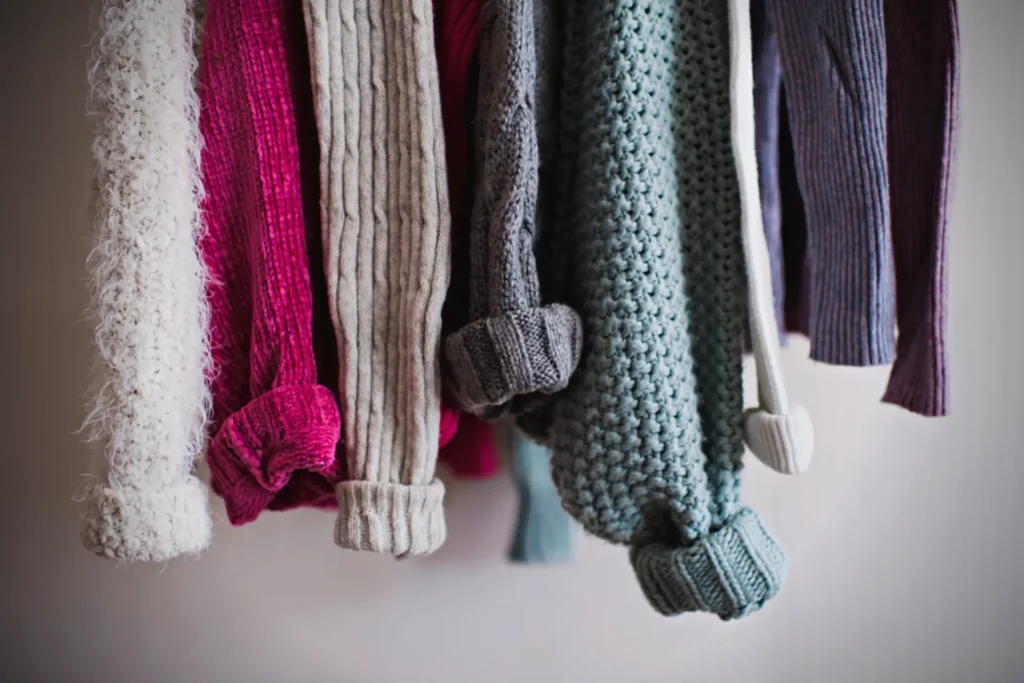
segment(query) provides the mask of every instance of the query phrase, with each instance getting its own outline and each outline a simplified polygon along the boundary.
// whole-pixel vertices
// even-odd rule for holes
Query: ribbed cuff
[[[279,387],[255,399],[225,420],[210,445],[207,459],[210,467],[212,487],[224,500],[229,521],[236,526],[253,521],[291,481],[297,472],[304,471],[325,479],[329,490],[341,477],[342,465],[335,455],[341,432],[339,409],[330,389],[317,385]]]
[[[453,390],[464,409],[479,415],[492,416],[517,396],[537,393],[550,394],[565,388],[579,361],[582,341],[582,322],[574,310],[561,304],[552,304],[547,306],[511,311],[470,323],[447,338],[445,345],[446,356],[450,367]]]
[[[428,485],[413,485],[360,481],[346,481],[337,485],[338,513],[335,528],[335,543],[343,548],[393,554],[399,556],[428,554],[439,548],[446,538],[446,527],[443,511],[444,484],[436,479]]]
[[[784,552],[767,531],[756,513],[746,507],[724,526],[686,547],[672,546],[659,542],[638,544],[631,547],[630,558],[642,589],[650,604],[660,613],[668,616],[688,612],[711,612],[726,620],[740,618],[757,610],[778,593],[786,570],[787,562]]]
[[[128,562],[147,561],[163,562],[180,555],[197,553],[209,545],[212,534],[212,524],[208,508],[208,495],[205,485],[197,478],[191,475],[179,485],[157,490],[97,486],[89,491],[86,501],[87,509],[83,518],[81,537],[84,546],[95,554]]]
[[[798,404],[791,404],[788,414],[780,415],[773,414],[761,409],[754,409],[747,411],[744,424],[744,435],[747,446],[760,461],[775,471],[785,474],[800,474],[808,468],[812,459],[814,446],[814,437],[813,424],[806,408]]]

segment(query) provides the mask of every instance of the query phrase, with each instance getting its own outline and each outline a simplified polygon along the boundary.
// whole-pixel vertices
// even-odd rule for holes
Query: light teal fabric
[[[560,28],[560,115],[550,171],[553,183],[545,231],[537,247],[544,294],[580,312],[584,329],[581,362],[567,389],[556,395],[542,416],[520,420],[525,429],[542,424],[552,446],[554,479],[566,509],[593,535],[630,546],[630,557],[643,592],[655,609],[665,614],[707,610],[727,620],[751,613],[779,591],[786,565],[785,555],[756,514],[739,503],[743,416],[741,366],[745,311],[745,281],[738,182],[732,154],[727,0],[552,0]]]
[[[573,556],[572,520],[562,507],[560,499],[551,477],[550,451],[545,447],[532,441],[516,431],[513,438],[513,469],[519,495],[519,506],[515,532],[509,554],[511,561],[528,564],[547,564],[568,562]]]

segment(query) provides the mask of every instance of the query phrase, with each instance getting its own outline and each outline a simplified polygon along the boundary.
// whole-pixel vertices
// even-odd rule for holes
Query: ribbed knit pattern
[[[564,389],[577,364],[582,342],[580,320],[574,311],[559,303],[542,304],[533,249],[538,175],[537,129],[534,116],[535,60],[533,0],[488,0],[482,8],[479,88],[475,129],[477,141],[478,181],[471,224],[469,323],[446,338],[445,349],[453,391],[466,410],[491,418],[527,409],[537,398]]]
[[[850,0],[802,4],[755,0],[751,12],[760,49],[755,50],[760,170],[766,233],[770,244],[777,229],[783,236],[784,254],[772,250],[774,272],[785,275],[785,306],[790,328],[808,333],[814,358],[835,364],[864,365],[896,360],[883,400],[924,415],[945,415],[947,410],[945,330],[946,234],[958,119],[959,50],[955,3],[950,0],[930,4]],[[795,161],[800,187],[793,185],[787,140],[791,129],[797,155]],[[786,96],[781,117],[776,92],[780,71],[784,71]],[[893,328],[898,327],[898,342],[891,343]],[[777,32],[782,49],[775,49]]]
[[[592,535],[631,546],[630,556],[645,595],[662,614],[707,609],[728,620],[752,612],[777,593],[786,564],[782,552],[751,513],[739,505],[739,475],[743,450],[741,364],[745,294],[737,176],[732,157],[727,3],[721,0],[690,0],[669,5],[655,0],[566,0],[560,4],[565,37],[557,160],[557,213],[546,255],[545,284],[583,316],[586,343],[577,374],[553,403],[553,471],[565,507]]]
[[[778,36],[799,180],[804,200],[810,257],[809,326],[812,359],[845,365],[871,365],[891,363],[895,356],[895,289],[889,203],[889,174],[886,145],[886,46],[881,0],[767,0],[770,20]]]
[[[192,473],[193,461],[202,450],[208,401],[203,368],[207,361],[203,266],[195,242],[201,226],[198,202],[202,194],[199,172],[200,139],[194,83],[194,24],[189,0],[103,0],[99,7],[94,50],[89,69],[91,104],[97,120],[93,150],[97,187],[96,233],[90,267],[97,326],[95,338],[99,379],[86,427],[103,452],[103,472],[90,482],[80,536],[86,548],[100,555],[127,561],[162,561],[206,548],[212,535],[206,488]]]
[[[431,552],[444,541],[443,485],[435,476],[439,437],[440,397],[439,347],[441,308],[448,282],[449,221],[443,137],[430,0],[302,0],[309,39],[321,157],[321,205],[328,292],[338,344],[347,472],[350,480],[337,486],[339,512],[334,539],[342,547],[404,555]]]
[[[888,65],[888,157],[890,170],[891,226],[895,260],[898,330],[897,355],[883,400],[927,416],[947,415],[948,402],[946,334],[947,282],[947,231],[959,113],[959,38],[956,1],[884,0]]]
[[[752,453],[770,467],[783,474],[798,474],[809,466],[813,454],[814,434],[809,412],[799,404],[791,403],[786,390],[779,352],[779,325],[776,319],[774,290],[779,283],[773,280],[770,255],[761,214],[754,101],[755,81],[752,52],[753,46],[749,0],[730,0],[732,140],[742,208],[742,238],[747,280],[747,308],[749,316],[750,344],[756,367],[758,407],[748,411],[744,424],[744,438]]]
[[[435,22],[435,43],[439,73],[439,86],[445,137],[447,180],[450,202],[451,224],[451,278],[443,309],[443,333],[447,334],[465,324],[468,315],[470,223],[475,179],[473,163],[471,122],[475,111],[475,94],[474,67],[479,38],[479,16],[481,0],[434,0]],[[457,477],[490,477],[498,472],[497,454],[492,425],[469,413],[459,414],[458,430],[449,442],[443,446],[438,457]],[[446,397],[441,407],[457,410],[455,401]]]
[[[202,129],[206,146],[203,167],[207,198],[205,210],[207,229],[201,244],[210,272],[211,337],[216,371],[211,380],[214,408],[209,459],[213,489],[224,498],[229,521],[239,525],[254,520],[264,509],[333,504],[333,489],[344,470],[335,455],[340,435],[340,412],[330,389],[318,384],[313,341],[313,298],[310,275],[311,266],[307,238],[318,240],[316,135],[301,8],[287,0],[208,0],[201,76]]]

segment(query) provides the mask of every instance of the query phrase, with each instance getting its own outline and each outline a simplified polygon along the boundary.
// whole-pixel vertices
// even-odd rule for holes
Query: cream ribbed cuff
[[[340,483],[336,488],[339,509],[335,527],[335,542],[344,548],[393,554],[399,556],[428,554],[440,547],[446,538],[446,527],[443,511],[444,484],[436,479],[428,485],[409,485],[353,481]]]
[[[744,428],[746,442],[752,453],[765,464],[780,473],[797,475],[808,467],[812,458],[814,441],[813,426],[807,410],[801,406],[789,404],[779,357],[780,352],[773,300],[770,266],[761,213],[756,156],[752,53],[749,8],[749,0],[730,0],[730,19],[734,154],[739,177],[742,207],[742,231],[747,274],[751,343],[757,371],[759,408],[748,411]]]
[[[439,356],[441,311],[448,284],[450,223],[431,0],[302,0],[309,41],[320,149],[322,226],[329,302],[338,345],[345,456],[349,481],[339,486],[336,542],[342,547],[403,555],[431,552],[443,541],[442,485],[434,480],[438,449],[441,391]]]

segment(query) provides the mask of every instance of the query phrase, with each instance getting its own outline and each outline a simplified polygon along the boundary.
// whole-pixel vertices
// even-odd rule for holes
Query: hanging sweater
[[[631,546],[630,557],[645,596],[661,614],[707,610],[729,620],[753,612],[779,591],[786,558],[755,512],[740,505],[739,490],[744,431],[741,366],[744,319],[745,269],[737,172],[732,153],[728,17],[739,25],[733,40],[745,41],[746,3],[730,14],[723,0],[692,0],[669,5],[651,0],[595,0],[587,3],[559,2],[565,37],[553,224],[546,248],[545,286],[582,315],[586,341],[577,374],[551,404],[554,479],[566,508],[592,535]],[[770,313],[770,284],[759,288],[756,311]],[[750,165],[745,183],[756,199],[756,177]],[[752,154],[752,94],[747,93]],[[746,59],[746,85],[751,88],[748,46]],[[774,326],[752,325],[757,335]],[[810,446],[805,431],[800,446]]]
[[[321,215],[330,308],[338,345],[347,480],[336,486],[339,507],[334,539],[341,547],[403,555],[430,553],[444,542],[443,485],[436,477],[441,400],[439,349],[441,309],[448,281],[449,220],[444,151],[430,0],[302,0],[309,39],[320,150]]]
[[[480,0],[434,0],[435,22],[435,42],[439,72],[439,86],[445,137],[447,178],[451,215],[451,278],[443,309],[443,327],[444,335],[462,326],[467,309],[465,294],[468,290],[469,258],[469,224],[472,206],[474,181],[471,123],[475,109],[475,99],[472,88],[475,81],[475,61],[478,45]],[[450,442],[442,448],[439,457],[458,477],[487,477],[498,473],[498,463],[492,425],[469,413],[461,413],[459,417],[458,429]]]
[[[769,242],[776,233],[797,230],[771,203],[779,186],[774,166],[778,104],[772,99],[782,70],[807,234],[805,292],[785,294],[794,301],[806,300],[806,321],[797,320],[810,337],[812,359],[843,365],[871,365],[896,361],[883,399],[927,416],[946,413],[945,290],[946,224],[957,115],[958,44],[955,2],[947,1],[922,5],[876,0],[829,0],[825,2],[782,2],[759,0],[767,5],[768,13],[754,12],[766,48],[759,53],[762,176]],[[776,250],[776,272],[801,266],[781,264]]]
[[[265,509],[283,509],[302,505],[331,506],[344,468],[335,456],[340,434],[340,414],[331,388],[318,383],[314,346],[314,281],[323,286],[317,201],[317,140],[301,7],[286,0],[208,0],[200,81],[201,127],[205,143],[203,166],[207,198],[204,206],[207,230],[200,244],[211,275],[208,291],[214,373],[209,381],[213,398],[212,437],[208,454],[213,489],[224,498],[229,522],[239,525],[253,520]]]
[[[543,304],[534,253],[535,221],[538,175],[537,133],[534,106],[535,68],[532,1],[492,0],[484,4],[481,16],[480,69],[475,130],[479,181],[471,218],[469,310],[468,323],[446,338],[445,349],[452,387],[463,408],[494,420],[507,412],[520,413],[530,410],[546,396],[565,388],[578,362],[582,337],[579,316],[560,302]]]
[[[98,192],[95,245],[90,268],[98,324],[96,335],[100,381],[87,426],[103,452],[103,469],[88,489],[82,529],[83,545],[97,554],[126,561],[161,561],[203,549],[212,538],[206,488],[191,470],[202,448],[208,400],[204,376],[206,363],[204,269],[195,244],[201,225],[198,201],[202,194],[199,167],[200,143],[197,100],[192,80],[195,67],[193,21],[190,0],[104,0],[98,13],[97,38],[89,70],[92,102],[98,120],[93,148]]]

